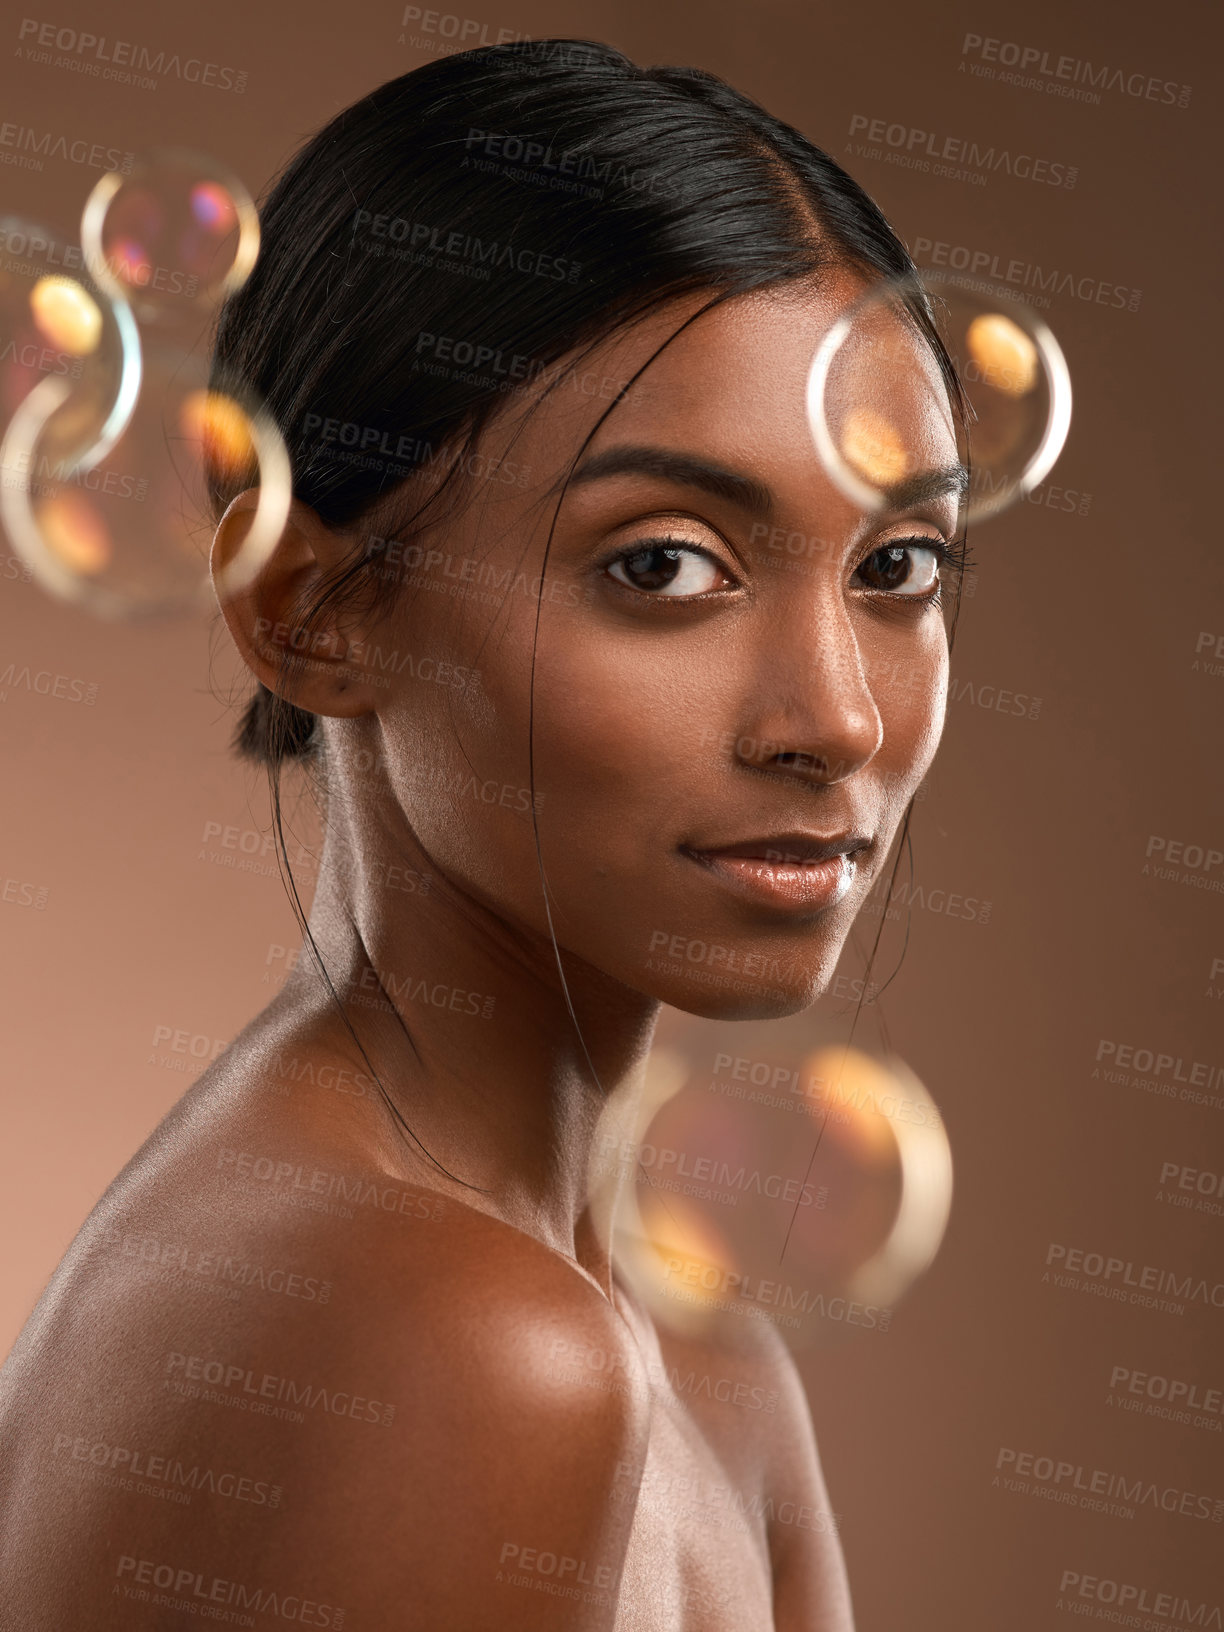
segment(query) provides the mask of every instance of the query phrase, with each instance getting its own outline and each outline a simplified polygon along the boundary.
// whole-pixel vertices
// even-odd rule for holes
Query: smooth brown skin
[[[822,992],[941,734],[947,675],[946,624],[937,603],[876,588],[865,558],[892,538],[949,537],[956,507],[946,498],[884,522],[857,514],[819,470],[804,413],[805,374],[820,333],[857,284],[841,271],[816,286],[744,296],[703,314],[665,348],[602,425],[584,458],[626,443],[686,452],[752,477],[771,491],[770,524],[825,540],[800,575],[775,569],[753,517],[730,499],[654,475],[622,474],[570,486],[553,535],[536,643],[536,577],[556,502],[543,500],[608,402],[579,388],[511,399],[480,445],[531,470],[530,488],[475,479],[464,509],[415,542],[527,574],[496,603],[408,589],[384,623],[343,618],[292,696],[322,718],[334,779],[311,927],[338,991],[354,981],[353,1023],[417,1139],[460,1184],[419,1153],[356,1074],[368,1071],[305,953],[284,988],[170,1113],[95,1209],[61,1264],[2,1373],[0,1619],[27,1632],[179,1626],[189,1617],[126,1593],[144,1560],[182,1570],[186,1596],[219,1578],[345,1608],[345,1632],[418,1626],[468,1631],[847,1632],[850,1600],[806,1401],[789,1354],[764,1322],[709,1344],[665,1332],[618,1281],[586,1211],[586,1156],[606,1097],[642,1068],[660,1002],[722,1018],[796,1013]],[[870,835],[850,896],[821,914],[785,914],[739,901],[679,851],[796,828]],[[288,619],[294,592],[343,559],[378,518],[341,537],[296,503],[288,532],[252,589],[224,607],[236,643],[255,674],[277,685],[278,661],[255,621]],[[182,1395],[178,1354],[337,1389],[397,1408],[390,1427],[307,1408],[303,1424]],[[73,1476],[75,1437],[281,1485],[280,1505],[196,1491],[187,1505]],[[647,965],[657,928],[794,963],[783,995],[733,996]],[[689,559],[684,586],[710,592],[687,604],[615,581],[608,558],[661,532],[710,552],[720,567]],[[231,1300],[211,1267],[152,1276],[141,1260],[181,1249],[299,1271],[298,1296],[246,1286]],[[704,302],[690,296],[602,346],[584,377],[625,380]],[[561,986],[526,802],[448,794],[431,776],[527,789],[532,646],[539,847],[575,1027]],[[300,1205],[315,1170],[376,1178],[398,1211],[357,1203],[350,1218]],[[375,667],[374,646],[480,669],[481,685],[459,690]],[[666,1367],[693,1373],[778,1393],[772,1412],[674,1390]],[[513,1546],[580,1561],[586,1599],[539,1590],[561,1566],[513,1569]],[[302,1167],[300,1181],[235,1180],[237,1150]],[[288,1080],[286,1061],[347,1069],[340,1086]],[[218,529],[220,557],[238,547],[251,505],[247,494]],[[447,1006],[454,989],[495,998],[492,1019]],[[798,1523],[751,1516],[768,1497],[817,1516]],[[393,865],[431,877],[427,893],[386,886]],[[379,999],[377,969],[416,1047]]]

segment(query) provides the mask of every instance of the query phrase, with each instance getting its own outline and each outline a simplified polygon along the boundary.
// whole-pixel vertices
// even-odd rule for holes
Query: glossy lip
[[[716,849],[698,849],[683,844],[680,851],[744,897],[771,905],[810,912],[823,910],[842,902],[857,878],[856,853],[869,847],[871,840],[862,834],[848,833],[827,838],[795,832],[741,842]]]

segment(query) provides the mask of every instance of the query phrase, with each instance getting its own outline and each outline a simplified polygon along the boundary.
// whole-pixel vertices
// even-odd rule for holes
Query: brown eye
[[[694,546],[652,541],[637,545],[611,563],[607,569],[616,581],[638,590],[666,596],[681,596],[701,594],[715,587],[722,568],[711,556]]]
[[[947,550],[940,541],[924,539],[892,543],[882,546],[871,553],[858,568],[857,574],[871,590],[900,596],[922,597],[932,595],[939,585],[939,568]]]

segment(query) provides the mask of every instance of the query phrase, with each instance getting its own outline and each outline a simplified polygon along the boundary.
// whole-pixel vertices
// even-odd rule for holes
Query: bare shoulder
[[[421,1624],[500,1628],[610,1628],[648,1428],[648,1390],[624,1323],[595,1287],[551,1250],[488,1215],[368,1164],[358,1146],[331,1148],[277,1116],[235,1117],[219,1110],[214,1124],[173,1131],[100,1202],[53,1279],[0,1377],[1,1497],[10,1517],[0,1547],[0,1618],[34,1632],[73,1626],[161,1627],[169,1609],[218,1605],[267,1625],[400,1627],[407,1602]],[[580,1385],[567,1362],[577,1346],[621,1351],[628,1387],[604,1392]]]
[[[722,1494],[722,1505],[762,1524],[772,1570],[774,1622],[777,1632],[853,1632],[853,1619],[840,1535],[840,1517],[826,1483],[807,1394],[793,1354],[775,1325],[756,1318],[728,1321],[709,1337],[660,1332],[660,1355],[669,1397],[695,1421],[717,1454],[728,1487]]]
[[[775,1583],[775,1623],[777,1632],[853,1632],[853,1613],[840,1533],[841,1518],[828,1489],[807,1394],[795,1358],[778,1330],[770,1322],[753,1322],[757,1361],[777,1389],[776,1432],[770,1436],[768,1531]]]

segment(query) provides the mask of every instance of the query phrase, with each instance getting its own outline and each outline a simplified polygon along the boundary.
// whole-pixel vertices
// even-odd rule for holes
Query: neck
[[[388,1119],[389,1146],[422,1181],[489,1212],[578,1261],[610,1293],[610,1271],[587,1214],[587,1167],[598,1120],[611,1095],[636,1083],[649,1051],[659,1004],[562,950],[526,926],[509,923],[460,886],[438,874],[391,795],[372,801],[366,788],[360,801],[332,796],[309,928],[366,1053],[419,1145]],[[307,944],[283,996],[316,1002],[326,990]],[[332,1004],[333,1035],[353,1044]],[[371,817],[371,809],[393,812],[391,819]]]

